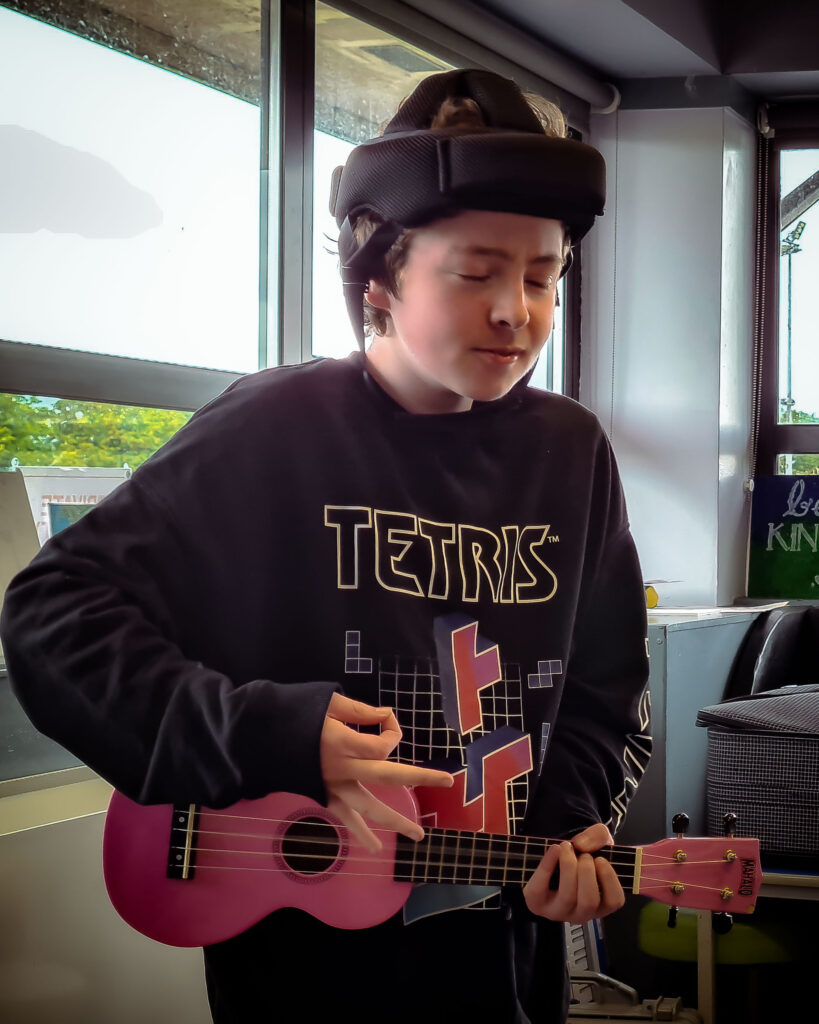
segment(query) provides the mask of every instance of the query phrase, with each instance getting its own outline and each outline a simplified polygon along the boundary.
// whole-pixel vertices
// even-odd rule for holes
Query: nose
[[[524,282],[506,280],[499,286],[493,298],[491,318],[493,324],[509,328],[515,332],[526,326],[530,318],[526,298]]]

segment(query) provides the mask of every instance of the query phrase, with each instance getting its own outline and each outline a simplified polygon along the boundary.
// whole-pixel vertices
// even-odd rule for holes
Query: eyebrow
[[[502,248],[479,246],[455,246],[454,251],[458,254],[484,256],[499,258],[509,261],[513,259],[512,254]],[[541,264],[554,263],[563,263],[563,257],[558,254],[551,254],[536,257],[528,262]]]

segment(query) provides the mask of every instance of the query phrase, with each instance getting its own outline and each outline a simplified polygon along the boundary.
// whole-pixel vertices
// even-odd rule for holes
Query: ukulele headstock
[[[753,912],[762,879],[758,840],[731,835],[719,838],[689,838],[679,835],[641,848],[635,879],[635,891],[674,907],[709,910],[719,913],[740,914]]]

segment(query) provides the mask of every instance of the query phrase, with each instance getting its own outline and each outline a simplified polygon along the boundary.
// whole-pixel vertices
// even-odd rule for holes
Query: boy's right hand
[[[336,692],[332,696],[322,731],[320,744],[322,773],[328,796],[328,809],[342,821],[361,844],[374,852],[381,849],[381,842],[365,822],[364,818],[418,841],[425,835],[421,826],[407,818],[377,798],[366,788],[367,784],[387,784],[399,786],[427,786],[450,787],[454,781],[449,773],[386,760],[400,741],[402,734],[392,709],[375,707],[352,700]],[[363,725],[381,724],[380,735],[359,732],[344,723]]]

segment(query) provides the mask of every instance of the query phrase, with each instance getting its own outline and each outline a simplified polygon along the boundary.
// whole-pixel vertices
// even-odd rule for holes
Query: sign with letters
[[[819,599],[819,475],[762,477],[755,480],[752,503],[748,574],[748,596],[763,598]]]

